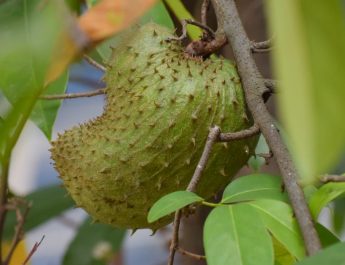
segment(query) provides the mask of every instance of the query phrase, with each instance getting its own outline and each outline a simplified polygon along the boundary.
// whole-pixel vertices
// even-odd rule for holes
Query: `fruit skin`
[[[185,190],[200,158],[210,126],[217,125],[227,132],[239,131],[252,126],[252,120],[248,117],[240,81],[234,65],[225,59],[213,58],[204,61],[186,56],[180,44],[175,42],[168,43],[165,40],[172,35],[171,31],[155,24],[149,23],[128,33],[123,42],[113,52],[105,78],[107,84],[106,95],[106,106],[102,115],[86,123],[74,127],[58,137],[52,144],[52,157],[66,188],[79,207],[83,207],[96,221],[110,224],[116,227],[137,229],[142,228],[156,229],[172,221],[170,216],[152,224],[147,223],[147,213],[154,202],[164,195],[177,190]],[[258,137],[248,139],[229,143],[217,143],[214,147],[206,168],[197,189],[197,193],[206,198],[213,195],[227,184],[253,153]]]

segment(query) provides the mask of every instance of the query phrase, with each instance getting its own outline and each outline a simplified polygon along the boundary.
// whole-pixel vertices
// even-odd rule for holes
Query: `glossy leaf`
[[[78,264],[87,265],[104,265],[109,264],[110,261],[119,250],[121,246],[126,233],[126,230],[114,228],[108,225],[102,224],[92,224],[91,220],[88,218],[81,226],[77,232],[77,234],[68,247],[63,260],[63,265],[74,265]]]
[[[328,183],[320,187],[311,197],[309,201],[309,206],[314,219],[316,219],[321,211],[326,205],[336,198],[344,194],[345,192],[345,183],[339,183],[341,182],[337,183]]]
[[[254,174],[252,175],[244,176],[237,179],[231,182],[226,188],[223,194],[222,203],[231,203],[235,202],[252,200],[263,199],[287,200],[286,194],[282,193],[281,180],[279,177],[269,175],[265,174]]]
[[[304,248],[303,241],[299,232],[299,229],[296,221],[293,217],[293,213],[291,207],[287,204],[283,202],[274,200],[259,200],[254,202],[249,202],[253,207],[258,210],[266,227],[279,242],[294,256],[298,259],[303,258],[305,253]]]
[[[273,264],[273,248],[270,236],[261,220],[259,213],[250,205],[246,204],[237,204],[233,205],[216,207],[208,216],[204,227],[204,244],[206,255],[208,265],[230,264],[243,265],[268,265]]]
[[[40,189],[32,193],[25,197],[26,201],[31,202],[32,206],[27,217],[24,227],[25,231],[28,231],[32,229],[54,217],[58,215],[64,211],[74,206],[74,203],[70,197],[66,195],[66,190],[58,185]],[[12,211],[7,214],[4,232],[6,238],[10,238],[13,234],[16,223],[16,217],[13,211]]]
[[[345,98],[343,66],[345,59],[345,31],[344,10],[343,1],[316,1],[310,0],[300,1],[296,0],[286,1],[266,0],[268,18],[271,34],[275,36],[274,41],[273,59],[276,77],[280,82],[280,91],[277,95],[283,125],[286,129],[289,139],[289,143],[304,184],[309,184],[317,181],[317,176],[328,171],[337,163],[345,145],[345,124],[341,113],[345,112],[344,98]]]
[[[177,191],[172,193],[171,193],[164,196],[157,201],[151,208],[148,214],[148,222],[153,222],[169,214],[190,204],[203,201],[204,199],[200,197],[194,193],[186,191]]]
[[[345,251],[345,242],[341,242],[324,249],[318,252],[314,255],[299,262],[295,264],[298,265],[324,265],[328,264],[333,265],[345,265],[344,253]]]

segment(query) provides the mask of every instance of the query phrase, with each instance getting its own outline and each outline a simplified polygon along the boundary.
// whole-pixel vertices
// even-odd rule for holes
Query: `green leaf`
[[[29,212],[24,227],[25,231],[28,231],[32,229],[54,217],[58,215],[69,208],[73,207],[74,203],[70,197],[66,195],[66,190],[57,185],[40,189],[32,193],[25,197],[27,201],[32,203],[32,207]],[[17,223],[15,213],[12,211],[7,214],[6,220],[4,232],[5,238],[9,239],[13,234],[16,223]]]
[[[273,245],[274,249],[275,265],[291,265],[295,264],[296,260],[297,259],[293,256],[291,254],[275,237],[272,237]]]
[[[14,0],[5,2],[0,5],[0,42],[2,46],[0,50],[0,88],[11,103],[12,107],[4,118],[4,121],[0,128],[0,158],[4,168],[9,158],[11,151],[19,136],[23,127],[28,119],[37,99],[46,86],[45,80],[47,70],[50,68],[52,55],[57,47],[57,42],[62,33],[67,31],[68,14],[66,12],[66,8],[61,1],[48,1],[44,6],[40,0]]]
[[[343,63],[345,59],[345,26],[343,1],[316,1],[310,0],[300,1],[296,0],[286,1],[268,0],[267,5],[267,11],[270,31],[275,37],[274,41],[273,60],[276,77],[280,82],[280,89],[281,93],[277,94],[282,121],[289,137],[290,148],[301,175],[303,183],[310,184],[317,180],[317,176],[331,169],[337,163],[345,145],[345,124],[341,113],[345,112],[344,98],[345,98]]]
[[[49,140],[51,139],[52,131],[55,120],[59,109],[61,105],[61,100],[38,100],[31,114],[30,118],[42,131]],[[65,93],[67,87],[68,77],[68,72],[66,72],[47,87],[44,94],[61,94]]]
[[[78,264],[87,265],[107,265],[121,247],[126,231],[127,230],[112,228],[111,226],[102,224],[92,224],[91,220],[88,218],[80,227],[75,237],[68,247],[63,260],[63,265],[74,265]]]
[[[169,13],[162,2],[163,1],[157,1],[157,4],[154,5],[140,20],[140,24],[145,24],[149,22],[153,22],[171,29],[174,29],[174,24],[169,14]]]
[[[344,253],[345,251],[345,242],[340,242],[342,243],[338,243],[320,251],[314,255],[299,262],[295,264],[298,265],[345,265]]]
[[[173,22],[169,14],[162,1],[158,1],[139,21],[140,26],[149,22],[153,22],[172,29],[174,28]],[[129,31],[125,29],[125,31],[118,34],[102,43],[98,45],[96,49],[103,60],[104,61],[109,61],[112,51],[110,47],[115,48],[120,42],[124,34]],[[90,7],[94,5],[99,1],[92,0],[88,0],[87,2]]]
[[[221,206],[214,209],[207,218],[204,228],[204,244],[206,255],[208,265],[232,264],[241,265],[268,265],[273,264],[273,248],[270,236],[264,226],[258,213],[251,205],[245,204],[234,204],[236,205]]]
[[[237,179],[230,183],[226,188],[223,194],[222,203],[230,203],[244,201],[262,199],[269,199],[282,200],[287,201],[287,196],[282,191],[281,182],[281,178],[265,174],[254,174],[252,175],[244,176]]]
[[[316,223],[315,227],[320,238],[323,248],[325,248],[334,244],[340,242],[340,239],[329,230],[321,224],[320,223]]]
[[[148,214],[148,222],[152,223],[153,222],[169,214],[190,204],[203,201],[204,199],[200,197],[194,193],[186,191],[178,191],[171,193],[164,196],[157,201],[151,208]]]
[[[318,219],[317,218],[322,209],[323,208],[329,203],[336,198],[344,194],[345,192],[345,183],[341,183],[339,182],[337,183],[328,183],[320,187],[311,197],[309,201],[309,206],[314,219]]]
[[[165,2],[169,7],[172,12],[180,21],[184,19],[194,19],[190,12],[188,10],[184,5],[182,1],[180,0],[165,0]],[[196,26],[192,25],[187,25],[187,32],[190,38],[193,40],[199,39],[202,34],[202,32],[200,28]]]
[[[274,200],[257,200],[259,201],[250,202],[249,204],[258,210],[266,227],[279,242],[294,256],[298,259],[303,258],[305,253],[304,248],[303,241],[299,232],[299,229],[295,219],[293,217],[293,213],[291,207],[287,204],[283,202]]]
[[[79,0],[65,0],[66,4],[70,9],[72,11],[76,13],[76,14],[80,14],[81,10],[81,8],[82,2]]]
[[[252,155],[248,161],[248,164],[251,168],[253,171],[257,173],[260,169],[266,162],[266,161],[264,158],[257,155],[253,156]],[[255,150],[255,154],[266,154],[270,151],[265,139],[261,133],[259,140]]]
[[[339,198],[339,199],[334,201],[333,204],[334,209],[333,213],[333,217],[332,219],[333,223],[333,227],[336,233],[339,234],[343,231],[345,224],[345,198]]]

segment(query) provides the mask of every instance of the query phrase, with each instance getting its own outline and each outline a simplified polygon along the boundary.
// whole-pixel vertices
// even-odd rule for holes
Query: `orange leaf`
[[[89,48],[106,39],[129,26],[149,9],[157,0],[102,0],[100,3],[86,11],[78,20],[76,25],[71,25],[72,27],[77,26],[76,29],[70,29],[70,32],[65,32],[59,44],[60,49],[58,49],[54,57],[53,63],[48,72],[46,79],[47,84],[56,79],[76,57],[80,56],[84,51],[83,49]]]
[[[142,15],[147,10],[154,4],[156,0],[103,0],[80,17],[79,22],[79,26],[84,33],[88,36],[92,43],[97,43],[103,40],[127,27]]]

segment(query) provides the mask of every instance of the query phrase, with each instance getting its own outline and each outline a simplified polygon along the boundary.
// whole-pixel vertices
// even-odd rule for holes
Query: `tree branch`
[[[242,139],[249,138],[260,133],[260,129],[258,125],[256,124],[253,125],[253,126],[247,129],[237,132],[225,133],[221,133],[219,136],[219,137],[218,141],[225,142]]]
[[[210,129],[207,140],[205,144],[204,149],[194,173],[186,190],[191,192],[195,192],[198,184],[202,175],[202,173],[206,166],[214,144],[218,141],[227,141],[240,140],[248,138],[259,133],[260,131],[258,125],[254,125],[248,129],[242,131],[230,133],[221,133],[220,127],[216,126]],[[179,250],[178,243],[178,239],[179,229],[182,213],[181,209],[175,213],[173,232],[173,236],[170,247],[170,252],[169,256],[168,265],[173,265],[175,252]],[[200,258],[201,256],[185,251],[184,251],[187,255],[196,257]]]
[[[199,255],[185,250],[180,247],[176,247],[176,250],[183,255],[199,260],[206,260],[206,257],[203,255]]]
[[[201,11],[201,23],[205,25],[207,25],[207,14],[210,4],[210,0],[204,0],[202,4]]]
[[[27,257],[23,263],[22,265],[24,265],[28,264],[29,261],[33,255],[37,250],[38,248],[41,244],[45,237],[45,235],[43,235],[40,241],[35,243],[33,247],[29,253]]]
[[[23,229],[26,219],[27,216],[32,205],[23,200],[21,200],[17,198],[17,200],[14,199],[12,203],[13,204],[13,208],[16,212],[17,224],[15,228],[15,232],[10,249],[8,253],[6,258],[2,264],[2,265],[6,265],[10,264],[11,259],[13,255],[13,254],[21,240],[23,239],[23,235],[24,233]],[[22,213],[20,204],[21,206],[22,204],[24,208]]]
[[[198,164],[187,188],[187,191],[194,192],[199,181],[201,177],[203,171],[206,166],[208,160],[213,146],[219,136],[220,132],[220,127],[216,126],[211,128],[202,154]],[[170,247],[170,252],[168,261],[168,265],[173,265],[175,253],[178,246],[178,239],[179,229],[181,217],[181,209],[175,213],[173,233],[173,236]]]
[[[83,56],[86,61],[91,65],[100,70],[104,72],[106,72],[106,68],[102,65],[97,62],[87,55],[85,55]]]
[[[45,95],[40,97],[40,99],[49,100],[68,99],[84,97],[90,97],[105,94],[105,90],[103,87],[102,89],[98,89],[90,92],[74,93],[65,94],[55,95]]]
[[[265,83],[260,74],[251,52],[251,43],[244,29],[239,16],[234,0],[212,0],[218,21],[219,30],[224,32],[231,44],[242,82],[244,88],[247,105],[251,112],[255,122],[259,126],[261,131],[274,155],[281,172],[284,184],[289,196],[290,201],[301,230],[308,255],[314,254],[321,249],[321,244],[316,230],[302,190],[297,181],[299,178],[297,171],[293,163],[289,153],[275,125],[275,121],[268,111],[265,105],[260,92],[266,89]]]
[[[332,182],[345,182],[345,176],[341,175],[326,175],[321,178],[321,182],[325,183]]]

